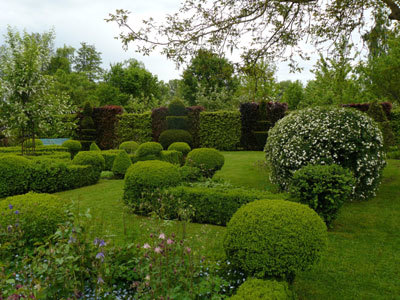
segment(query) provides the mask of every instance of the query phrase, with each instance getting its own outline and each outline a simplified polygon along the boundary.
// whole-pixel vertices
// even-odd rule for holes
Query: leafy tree
[[[72,61],[73,63],[75,49],[72,47],[64,45],[62,48],[58,48],[54,56],[52,56],[49,65],[47,69],[47,72],[52,75],[54,75],[59,69],[64,71],[66,73],[71,73],[72,69]]]
[[[76,55],[74,59],[74,71],[79,72],[86,74],[89,80],[94,81],[100,78],[103,71],[100,66],[102,62],[101,53],[97,52],[94,45],[89,45],[83,41],[80,48],[77,51]]]
[[[288,104],[289,108],[289,109],[293,110],[296,109],[299,104],[300,103],[304,102],[305,98],[304,89],[302,82],[298,80],[297,80],[293,82],[289,81],[289,83],[287,87],[283,92],[281,102],[284,102]]]
[[[54,33],[50,31],[42,34],[34,33],[30,34],[25,31],[21,34],[9,27],[5,39],[5,44],[0,47],[0,123],[7,124],[8,130],[18,130],[23,142],[26,138],[30,138],[34,141],[37,133],[39,129],[47,126],[51,120],[56,123],[55,115],[64,113],[70,110],[67,99],[63,94],[54,94],[54,82],[51,77],[44,73],[50,63]],[[24,146],[21,151],[24,153]]]

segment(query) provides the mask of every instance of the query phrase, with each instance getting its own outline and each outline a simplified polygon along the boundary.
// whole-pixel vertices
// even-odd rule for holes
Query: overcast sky
[[[133,46],[127,52],[122,49],[121,42],[113,38],[121,32],[116,24],[104,22],[105,18],[119,8],[126,9],[132,12],[131,22],[152,16],[155,19],[160,19],[166,14],[178,11],[180,1],[174,0],[151,0],[147,1],[131,0],[85,0],[0,0],[0,45],[4,40],[4,35],[8,25],[15,27],[20,31],[25,29],[29,32],[43,32],[54,28],[56,36],[55,47],[61,47],[65,44],[78,49],[81,42],[95,45],[97,51],[102,52],[103,67],[108,68],[110,64],[123,61],[130,58],[135,58],[143,62],[148,70],[157,75],[159,79],[166,81],[172,79],[179,78],[182,70],[176,70],[174,63],[168,60],[163,56],[153,53],[149,56],[145,57],[133,51]],[[315,62],[315,60],[300,65],[305,68],[301,74],[290,74],[286,64],[278,64],[277,80],[284,80],[289,79],[294,80],[299,79],[305,82],[314,77],[309,71]]]

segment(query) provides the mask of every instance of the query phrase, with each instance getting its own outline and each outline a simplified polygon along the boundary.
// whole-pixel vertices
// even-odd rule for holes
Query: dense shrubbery
[[[371,103],[353,103],[349,104],[342,104],[342,107],[347,107],[356,109],[363,112],[367,112],[369,110],[370,104]],[[380,104],[383,110],[388,118],[390,117],[392,108],[392,104],[389,102],[382,102]]]
[[[144,113],[142,114],[125,114],[118,116],[119,120],[117,132],[118,132],[119,142],[129,141],[136,141],[140,143],[148,142],[152,140],[152,121],[150,113]]]
[[[32,176],[32,162],[24,157],[20,157],[8,155],[6,156],[0,157],[0,198],[18,194],[22,194],[28,192],[30,188],[30,183]]]
[[[245,150],[253,150],[257,149],[257,143],[256,138],[253,133],[255,127],[259,116],[258,111],[258,104],[254,102],[244,103],[240,104],[241,122],[241,144]]]
[[[28,139],[23,142],[24,147],[29,148],[33,148],[33,141],[32,139]],[[35,139],[35,147],[42,146],[43,146],[43,142],[39,139]]]
[[[336,219],[339,210],[343,203],[349,199],[355,186],[355,180],[351,172],[337,165],[310,165],[303,167],[294,173],[290,188],[290,192],[293,198],[298,199],[301,203],[306,204],[317,212],[324,220],[327,225],[330,225],[332,221]]]
[[[117,144],[117,128],[118,120],[117,116],[121,115],[124,109],[120,106],[114,105],[108,105],[101,107],[97,107],[93,109],[93,114],[92,114],[96,129],[96,141],[97,145],[99,145],[101,149],[110,149],[114,148]]]
[[[231,297],[230,300],[291,300],[295,299],[294,293],[290,290],[287,282],[283,281],[269,280],[265,280],[254,278],[248,278],[239,288],[234,296]]]
[[[392,128],[395,138],[396,144],[400,145],[400,109],[396,109],[392,111],[390,117],[390,124]]]
[[[35,155],[39,155],[57,152],[66,152],[69,150],[68,149],[62,146],[54,145],[50,145],[48,146],[39,146],[35,148]],[[15,146],[13,147],[0,147],[0,154],[21,154],[21,146]]]
[[[187,156],[187,155],[191,150],[191,148],[189,144],[184,142],[173,142],[168,148],[168,150],[173,150],[181,152],[184,155],[182,156]]]
[[[124,142],[119,145],[119,149],[124,150],[129,154],[134,154],[139,146],[139,144],[137,142],[133,141],[127,141],[125,142]]]
[[[163,149],[162,145],[156,142],[147,142],[142,144],[141,144],[136,151],[135,155],[139,158],[143,158],[147,156],[154,155],[152,156],[159,157],[161,154],[161,152]]]
[[[257,200],[241,207],[233,216],[228,224],[224,242],[224,248],[228,259],[234,267],[245,272],[249,276],[260,278],[277,277],[292,280],[299,271],[309,269],[319,258],[326,245],[327,239],[327,233],[326,226],[320,217],[311,209],[305,205],[281,200]]]
[[[293,172],[308,164],[336,164],[348,169],[354,174],[356,181],[356,188],[352,196],[365,199],[374,195],[380,183],[383,169],[385,165],[382,134],[373,120],[366,115],[357,111],[343,108],[312,108],[293,113],[281,120],[270,130],[265,149],[267,161],[271,164],[271,179],[283,189],[288,189]]]
[[[187,115],[187,111],[183,102],[179,101],[174,101],[169,104],[168,109],[168,115],[171,116],[185,116]]]
[[[188,118],[185,116],[167,116],[166,118],[167,124],[167,128],[170,129],[176,129],[187,130],[188,126]]]
[[[177,166],[167,162],[155,160],[156,161],[144,161],[138,162],[131,166],[127,171],[125,177],[124,194],[123,198],[125,203],[133,207],[135,212],[141,214],[145,214],[151,211],[156,207],[160,205],[158,202],[157,198],[148,195],[148,193],[152,193],[154,190],[165,187],[178,185],[181,181],[180,174]]]
[[[61,145],[66,148],[67,148],[70,153],[71,157],[72,160],[76,154],[82,149],[82,146],[80,142],[75,140],[67,140]]]
[[[195,167],[186,166],[182,166],[179,170],[181,177],[182,181],[185,182],[194,182],[202,180],[204,178],[202,173],[200,169]]]
[[[107,171],[111,171],[113,166],[114,161],[116,157],[122,150],[104,150],[106,151],[101,151],[100,153],[103,157],[105,161],[105,166],[104,170]]]
[[[95,142],[91,143],[89,150],[92,151],[101,151],[101,149],[99,148]]]
[[[130,158],[126,152],[125,151],[121,151],[116,157],[113,163],[112,170],[112,171],[117,178],[123,178],[127,170],[131,165],[132,163]]]
[[[160,137],[161,132],[167,130],[167,126],[166,117],[168,114],[168,108],[166,107],[160,107],[152,110],[151,118],[152,120],[152,129],[153,137],[154,141],[158,141],[159,135]]]
[[[216,171],[220,170],[224,164],[224,157],[218,150],[210,148],[200,148],[192,150],[187,156],[186,163],[187,167],[188,166],[196,167],[200,169],[205,177],[212,177]]]
[[[78,165],[90,165],[100,173],[105,169],[105,161],[103,157],[100,152],[90,151],[81,151],[76,155],[72,161],[73,164]]]
[[[183,155],[181,152],[173,150],[162,150],[160,156],[160,160],[163,161],[171,163],[177,165],[181,165],[181,164],[183,160]]]
[[[190,145],[193,143],[193,139],[189,132],[185,130],[177,129],[169,129],[163,132],[162,132],[160,136],[159,137],[159,141],[165,149],[169,149],[167,148],[172,144],[176,142],[184,142]]]

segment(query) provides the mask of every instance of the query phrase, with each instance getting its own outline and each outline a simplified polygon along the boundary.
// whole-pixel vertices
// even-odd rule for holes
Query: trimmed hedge
[[[27,193],[30,189],[30,183],[32,179],[32,168],[33,162],[23,157],[22,157],[8,155],[0,157],[0,198],[2,198],[13,195]]]
[[[25,148],[33,148],[33,141],[32,139],[28,139],[24,141],[23,144]],[[36,138],[35,141],[35,148],[39,146],[43,146],[43,142],[40,139]]]
[[[241,116],[241,146],[246,150],[255,150],[259,147],[255,136],[253,132],[254,130],[259,116],[258,111],[258,104],[254,102],[250,102],[248,103],[244,103],[240,104],[240,108],[239,108]]]
[[[160,156],[160,160],[163,161],[171,163],[180,166],[183,160],[183,155],[181,152],[174,150],[162,150]]]
[[[140,143],[148,142],[152,140],[152,121],[151,114],[149,111],[148,113],[138,114],[124,114],[118,116],[119,120],[117,129],[119,140],[120,142],[129,141],[136,141]]]
[[[35,147],[35,155],[46,154],[44,153],[63,152],[68,152],[68,148],[62,146],[54,145],[50,145],[48,146],[41,146]],[[21,151],[21,146],[16,146],[14,147],[0,147],[0,155],[1,153],[8,154],[20,154],[22,150]]]
[[[70,153],[71,157],[72,160],[76,154],[82,149],[82,146],[80,142],[75,140],[67,140],[61,145],[66,148],[67,148]]]
[[[392,128],[395,139],[397,145],[400,145],[400,110],[399,108],[391,111],[390,120],[390,124]]]
[[[236,111],[219,111],[217,112],[204,112],[200,113],[199,134],[199,143],[201,147],[211,148],[215,148],[219,150],[236,150],[240,142],[241,130],[241,122],[240,113]]]
[[[186,166],[182,166],[179,170],[181,177],[182,181],[185,182],[194,182],[202,180],[204,178],[202,173],[200,169],[195,167]]]
[[[114,161],[116,157],[122,150],[104,150],[106,151],[101,151],[100,153],[103,157],[105,161],[105,166],[104,170],[107,171],[111,171],[113,166]]]
[[[168,115],[171,116],[185,116],[187,115],[187,111],[183,102],[178,100],[171,102],[168,107]]]
[[[191,149],[190,145],[184,142],[173,142],[168,148],[168,150],[173,150],[181,152],[184,155],[182,156],[187,156],[187,155],[191,150]]]
[[[129,156],[128,155],[125,151],[121,151],[116,157],[113,163],[112,171],[117,178],[122,178],[124,177],[127,170],[131,165],[132,163]]]
[[[193,139],[189,132],[185,130],[177,129],[169,129],[163,132],[162,132],[159,138],[159,141],[165,149],[169,149],[168,148],[172,143],[179,142],[184,142],[190,145],[193,143]]]
[[[170,129],[178,129],[187,130],[188,128],[188,118],[185,116],[167,116],[166,118],[167,124],[167,128]]]
[[[160,135],[163,131],[167,130],[167,126],[166,117],[168,114],[168,108],[166,107],[160,107],[152,110],[151,118],[152,120],[152,129],[153,137],[154,141],[158,141]]]
[[[101,151],[101,150],[97,145],[95,142],[92,142],[89,149],[91,151]]]
[[[320,257],[327,244],[327,228],[322,219],[311,209],[306,205],[280,200],[257,200],[241,207],[233,216],[228,224],[224,241],[224,247],[227,258],[235,269],[241,270],[248,276],[263,278],[273,277],[286,279],[291,281],[299,271],[309,269]]]
[[[199,135],[200,117],[200,113],[206,109],[202,106],[193,106],[189,107],[186,107],[188,120],[188,130],[191,135],[192,135],[193,139],[193,145],[192,143],[193,148],[197,148],[200,147],[199,140]]]
[[[187,156],[185,165],[199,168],[202,172],[205,177],[212,177],[216,171],[220,170],[224,164],[225,160],[223,155],[217,150],[212,148],[199,148],[191,151]]]
[[[295,295],[290,289],[288,284],[286,281],[266,280],[259,279],[255,278],[248,278],[238,289],[235,295],[229,298],[231,300],[292,300],[296,299]]]
[[[72,164],[77,165],[90,165],[94,168],[100,173],[105,169],[105,161],[103,157],[100,152],[94,151],[81,151],[76,155],[72,161]]]
[[[139,144],[137,142],[133,141],[128,141],[124,142],[119,145],[119,149],[121,150],[125,150],[128,154],[132,154],[136,152],[136,151],[139,146]]]
[[[342,104],[341,106],[343,107],[354,108],[358,110],[363,112],[367,112],[369,109],[370,103],[354,103],[350,104]],[[379,104],[381,105],[383,110],[386,114],[387,117],[390,118],[392,108],[392,104],[389,102],[383,102]]]
[[[105,106],[93,108],[92,116],[95,124],[96,130],[96,144],[102,149],[111,149],[115,148],[118,144],[117,128],[118,124],[118,116],[123,113],[123,109],[121,106],[113,105],[107,105]]]
[[[161,144],[156,142],[147,142],[142,144],[141,144],[136,151],[135,156],[138,158],[142,158],[150,155],[154,155],[155,157],[159,157],[163,148]]]

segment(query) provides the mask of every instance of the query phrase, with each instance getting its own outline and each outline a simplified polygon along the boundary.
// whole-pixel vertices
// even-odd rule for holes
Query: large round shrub
[[[336,164],[348,169],[354,174],[356,181],[356,187],[353,193],[353,197],[365,199],[374,195],[380,183],[383,169],[385,165],[382,134],[374,121],[365,114],[353,109],[339,108],[312,108],[293,113],[280,120],[270,131],[265,148],[266,158],[271,166],[271,180],[283,189],[288,189],[293,173],[302,167],[309,164]]]
[[[62,146],[67,148],[71,155],[71,159],[73,159],[76,154],[82,149],[82,145],[79,141],[75,140],[66,140],[62,145]]]
[[[168,149],[168,148],[172,143],[179,142],[184,142],[190,145],[192,145],[193,141],[192,135],[187,131],[186,130],[176,129],[170,129],[165,131],[164,131],[160,134],[159,139],[159,141],[164,148],[164,149]]]
[[[121,151],[116,157],[113,163],[112,171],[117,178],[123,178],[127,170],[132,164],[130,157],[128,155],[125,151]]]
[[[9,197],[4,200],[0,201],[0,228],[9,228],[10,231],[21,229],[21,240],[31,246],[36,242],[44,241],[44,239],[55,232],[59,224],[65,222],[68,218],[63,201],[59,197],[48,194],[39,194],[31,192],[24,195]],[[10,235],[0,235],[0,244],[6,242],[10,237]]]
[[[218,150],[211,148],[199,148],[191,151],[187,156],[185,165],[199,168],[202,172],[205,177],[212,177],[216,171],[220,170],[224,164],[224,157]]]
[[[233,266],[243,271],[248,275],[260,278],[277,277],[292,280],[297,272],[308,269],[318,260],[326,245],[327,239],[327,228],[322,219],[311,209],[307,205],[281,200],[257,200],[241,207],[232,217],[228,224],[224,242],[224,248],[228,259]]]
[[[7,156],[0,157],[0,198],[2,198],[13,195],[26,193],[30,187],[30,182],[33,169],[33,162],[23,157],[7,155]]]
[[[146,142],[142,144],[141,144],[136,151],[136,156],[140,158],[141,157],[149,156],[152,155],[156,156],[160,156],[161,152],[163,149],[162,145],[156,142]]]
[[[249,278],[238,288],[236,295],[232,296],[229,300],[291,300],[296,298],[293,293],[289,288],[287,281],[265,280],[254,278]]]
[[[127,141],[120,144],[119,149],[124,150],[129,154],[134,154],[139,146],[139,144],[137,142],[133,141]]]
[[[349,199],[355,184],[355,180],[354,177],[350,171],[337,165],[309,165],[302,168],[294,173],[291,185],[289,189],[292,197],[307,205],[314,210],[324,219],[325,223],[329,226],[332,221],[336,219],[339,210],[345,201]]]
[[[125,203],[132,206],[136,213],[144,214],[156,209],[159,204],[157,201],[157,197],[151,194],[157,189],[160,189],[165,187],[178,185],[181,181],[180,174],[177,166],[170,163],[156,160],[152,160],[150,161],[140,161],[129,167],[125,175],[124,198]]]
[[[168,150],[173,150],[181,152],[184,155],[182,156],[186,156],[191,150],[191,148],[188,143],[182,142],[173,142],[168,148]]]
[[[105,161],[103,157],[99,151],[81,151],[76,155],[72,161],[73,165],[90,165],[94,168],[100,172],[104,170],[105,168]]]

